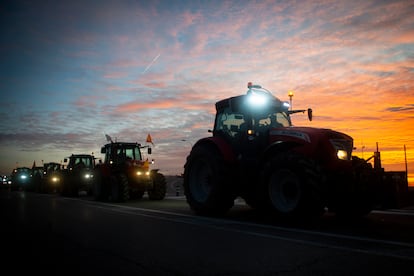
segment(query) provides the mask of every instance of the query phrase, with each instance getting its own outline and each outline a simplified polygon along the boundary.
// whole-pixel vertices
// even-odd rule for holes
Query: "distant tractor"
[[[63,196],[78,196],[80,191],[86,191],[88,195],[92,194],[93,183],[93,179],[95,166],[95,156],[88,154],[73,154],[69,157],[64,159],[64,163],[68,162],[68,164],[64,174],[63,175],[62,189],[61,191]]]
[[[367,215],[376,204],[378,185],[383,177],[380,171],[373,169],[370,163],[352,155],[353,147],[353,140],[350,136],[333,130],[307,127],[292,127],[290,115],[297,112],[308,113],[309,120],[312,120],[312,110],[291,110],[288,102],[282,102],[261,86],[249,84],[247,94],[224,99],[216,103],[216,113],[213,136],[201,139],[194,144],[184,166],[184,188],[187,202],[196,213],[204,215],[220,215],[225,213],[233,206],[235,198],[242,197],[250,206],[284,218],[300,218],[319,217],[327,209],[340,215],[350,217]]]
[[[32,166],[31,172],[30,189],[28,190],[36,192],[40,192],[41,182],[42,180],[44,167],[42,166],[34,166],[33,168]]]
[[[148,160],[143,160],[141,149],[145,147],[137,143],[119,142],[111,142],[102,147],[101,152],[105,157],[104,162],[96,166],[94,177],[94,185],[93,194],[96,200],[110,200],[116,202],[124,202],[130,199],[141,199],[146,191],[150,200],[160,200],[164,199],[166,192],[166,181],[164,175],[158,172],[158,169],[150,170]],[[151,148],[148,146],[148,154],[151,154]]]
[[[61,164],[56,162],[48,162],[50,163],[45,163],[43,167],[43,175],[40,182],[40,186],[38,190],[39,192],[44,193],[60,193],[62,185],[63,178],[62,177],[63,170]]]
[[[12,171],[11,178],[11,190],[26,190],[27,188],[30,184],[30,178],[31,172],[30,168],[26,167],[18,167]]]

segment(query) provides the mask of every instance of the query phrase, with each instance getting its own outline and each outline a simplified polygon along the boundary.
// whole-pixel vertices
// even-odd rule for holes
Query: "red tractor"
[[[100,163],[96,165],[94,175],[93,194],[96,200],[110,200],[116,202],[124,202],[130,199],[140,199],[146,191],[150,200],[160,200],[164,199],[166,192],[166,181],[164,175],[158,172],[158,169],[150,170],[148,160],[143,160],[141,149],[145,147],[137,143],[115,142],[112,141],[101,148],[101,153],[105,154],[105,158],[104,163]],[[148,146],[148,154],[151,154],[151,148]]]
[[[242,197],[251,207],[265,210],[285,218],[300,217],[316,217],[321,215],[327,210],[348,216],[359,216],[367,214],[373,209],[377,197],[375,184],[380,181],[380,177],[370,164],[362,159],[352,156],[353,140],[350,136],[333,130],[316,128],[292,126],[290,114],[307,111],[309,120],[312,120],[312,110],[290,110],[289,102],[282,102],[261,86],[249,84],[246,94],[225,99],[217,102],[215,122],[211,137],[200,139],[193,147],[184,167],[184,188],[187,202],[196,213],[206,215],[222,215],[231,208],[236,197]]]

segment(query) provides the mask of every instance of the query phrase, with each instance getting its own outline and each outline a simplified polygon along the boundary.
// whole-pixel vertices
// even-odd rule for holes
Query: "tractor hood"
[[[353,141],[352,137],[346,134],[329,129],[322,128],[300,127],[289,127],[287,128],[274,128],[270,130],[270,138],[278,138],[283,137],[283,140],[287,139],[291,139],[301,143],[303,142],[312,143],[312,144],[319,140],[323,138],[328,139],[343,139]]]
[[[293,145],[297,148],[297,151],[309,156],[316,158],[322,161],[329,162],[333,159],[347,160],[351,160],[353,145],[353,139],[349,135],[329,129],[304,127],[289,127],[285,128],[272,128],[269,133],[270,144],[287,142]]]

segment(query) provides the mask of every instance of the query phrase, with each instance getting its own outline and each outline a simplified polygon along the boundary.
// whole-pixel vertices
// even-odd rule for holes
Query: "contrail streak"
[[[160,52],[152,61],[145,69],[142,73],[143,74],[149,69],[160,56]]]

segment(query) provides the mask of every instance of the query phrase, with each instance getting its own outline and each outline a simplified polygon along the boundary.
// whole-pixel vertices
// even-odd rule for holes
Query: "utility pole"
[[[294,97],[294,92],[293,91],[289,91],[288,94],[290,101],[290,108],[292,111],[293,108],[292,101],[293,95]]]
[[[407,159],[406,150],[406,146],[404,143],[404,148],[405,162],[405,169],[407,178],[408,180],[408,170]]]

